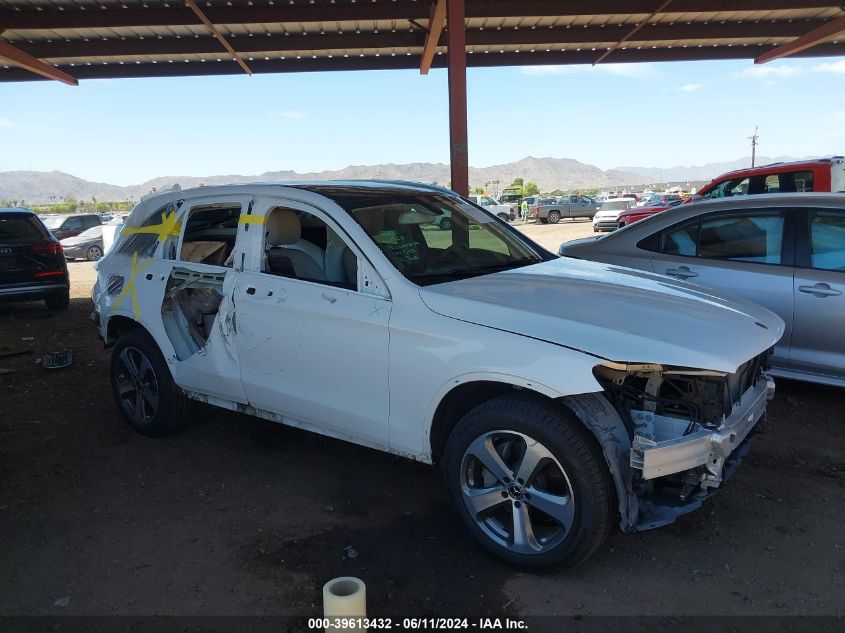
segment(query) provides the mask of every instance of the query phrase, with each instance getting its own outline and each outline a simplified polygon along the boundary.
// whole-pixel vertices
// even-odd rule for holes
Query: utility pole
[[[752,136],[748,137],[751,141],[752,152],[751,165],[752,168],[755,167],[756,155],[756,149],[758,142],[758,136],[757,132],[759,127],[755,126],[755,130]]]

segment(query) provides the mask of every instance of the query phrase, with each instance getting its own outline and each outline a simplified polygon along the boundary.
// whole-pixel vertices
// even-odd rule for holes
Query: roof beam
[[[194,0],[184,0],[186,4],[194,13],[206,27],[209,31],[230,54],[247,75],[252,75],[252,71],[225,38],[197,5]]]
[[[829,38],[845,31],[845,14],[841,17],[830,21],[823,25],[816,28],[797,38],[793,41],[779,46],[776,48],[761,55],[754,60],[754,64],[762,64],[780,58],[789,56],[817,45]]]
[[[280,4],[261,6],[246,5],[205,7],[204,12],[214,25],[239,24],[341,22],[384,20],[424,20],[431,17],[426,3],[398,0],[394,2],[300,5]],[[155,8],[116,8],[80,10],[76,5],[67,5],[66,10],[60,11],[46,7],[42,10],[24,9],[19,10],[0,9],[0,28],[12,30],[47,30],[157,26],[187,26],[196,24],[196,15],[187,7]],[[620,0],[568,0],[564,2],[553,0],[467,0],[466,18],[617,15],[619,11]],[[789,10],[839,8],[842,0],[674,0],[673,13],[729,12],[746,13],[761,10]],[[655,0],[625,0],[625,11],[629,14],[652,14]]]
[[[663,12],[674,0],[663,0],[660,5],[643,20],[636,24],[624,37],[609,48],[597,58],[593,65],[599,64],[615,50],[627,41],[631,39],[638,31],[648,23],[659,13]]]
[[[155,38],[44,40],[31,43],[21,39],[12,43],[36,58],[81,58],[178,55],[189,54],[211,54],[219,52],[219,43],[211,36],[189,37],[170,37]],[[425,46],[423,32],[392,32],[312,35],[297,34],[228,38],[242,57],[251,53],[286,53],[292,51],[320,51],[346,49],[365,49],[417,48]],[[721,24],[705,23],[679,24],[649,24],[639,31],[638,36],[627,41],[688,41],[717,39],[778,38],[797,37],[828,22],[823,20],[748,23],[738,22]],[[571,28],[501,30],[467,30],[467,46],[592,44],[620,41],[631,27],[613,25],[604,27],[594,26]]]
[[[13,65],[46,78],[56,80],[69,85],[78,86],[78,80],[66,73],[34,57],[14,46],[0,38],[0,60],[7,60]]]
[[[256,60],[250,65],[254,73],[274,73],[358,70],[419,69],[420,55],[383,56],[350,57]],[[241,73],[240,69],[233,65],[214,62],[190,62],[156,63],[145,62],[140,64],[132,63],[93,64],[74,67],[74,73],[78,79],[231,75]],[[773,47],[748,45],[750,46],[723,46],[681,47],[635,50],[629,49],[617,51],[616,61],[629,63],[640,62],[751,59]],[[588,65],[594,61],[595,51],[584,50],[539,52],[533,54],[513,53],[467,54],[467,67],[583,64]],[[845,42],[823,44],[797,53],[799,57],[845,56]],[[19,68],[0,69],[0,82],[36,80],[40,78]],[[431,67],[441,68],[446,66],[445,56],[436,56]]]
[[[432,5],[428,28],[421,58],[420,73],[424,75],[428,74],[430,68],[441,36],[446,18],[446,0],[435,0]]]

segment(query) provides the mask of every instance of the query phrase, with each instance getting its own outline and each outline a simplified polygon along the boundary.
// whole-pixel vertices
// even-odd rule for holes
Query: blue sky
[[[434,69],[428,77],[411,70],[282,75],[84,81],[76,88],[53,82],[0,84],[0,171],[23,169],[65,171],[86,179],[117,184],[133,184],[161,175],[257,174],[276,170],[317,171],[355,164],[448,162],[447,71]],[[755,67],[750,61],[479,69],[468,70],[470,165],[485,166],[514,161],[529,155],[573,158],[605,169],[623,165],[671,167],[735,159],[749,154],[748,137],[758,125],[762,156],[845,154],[845,59],[838,59],[782,60]]]

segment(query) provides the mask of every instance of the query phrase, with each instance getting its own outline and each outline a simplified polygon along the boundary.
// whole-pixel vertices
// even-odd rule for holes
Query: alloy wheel
[[[575,520],[575,503],[572,485],[564,469],[558,460],[542,443],[522,433],[506,430],[498,430],[485,433],[474,440],[466,449],[461,464],[460,482],[463,499],[469,514],[483,533],[496,544],[518,554],[538,554],[551,550],[561,543],[570,532]]]
[[[149,360],[143,352],[133,347],[125,347],[118,356],[116,380],[116,386],[119,402],[129,416],[137,423],[142,424],[149,423],[158,411],[159,401],[159,393],[158,382],[153,368]]]

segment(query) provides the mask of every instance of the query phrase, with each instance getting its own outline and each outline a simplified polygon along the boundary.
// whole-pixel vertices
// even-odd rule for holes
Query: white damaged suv
[[[723,484],[739,462],[775,388],[764,372],[769,351],[785,330],[782,320],[763,308],[666,277],[618,267],[553,256],[502,221],[446,189],[403,182],[322,182],[211,187],[154,194],[137,204],[114,246],[98,264],[94,319],[106,344],[113,346],[111,383],[122,414],[140,433],[161,437],[184,424],[190,400],[198,400],[441,466],[458,513],[484,548],[511,563],[533,567],[579,563],[597,549],[615,525],[631,532],[664,525],[696,507]],[[435,221],[448,212],[451,226],[443,231]]]

